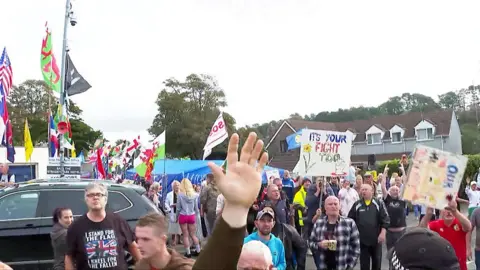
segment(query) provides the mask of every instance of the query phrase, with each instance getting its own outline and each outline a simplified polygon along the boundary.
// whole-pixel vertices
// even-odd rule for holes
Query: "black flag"
[[[67,52],[66,59],[67,67],[66,65],[65,88],[68,95],[69,96],[71,96],[82,93],[86,91],[91,88],[91,86],[76,69],[68,53]]]

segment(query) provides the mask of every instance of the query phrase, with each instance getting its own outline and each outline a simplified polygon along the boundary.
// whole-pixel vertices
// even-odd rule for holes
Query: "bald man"
[[[3,163],[0,167],[1,176],[0,177],[0,186],[6,186],[11,185],[15,183],[15,175],[9,173],[9,165],[5,163]]]
[[[355,223],[351,218],[340,216],[340,203],[337,197],[333,196],[329,196],[325,201],[325,216],[321,217],[317,220],[311,233],[309,245],[315,252],[319,258],[316,262],[317,269],[353,269],[357,262],[360,252],[360,235]]]
[[[237,270],[268,270],[273,269],[272,256],[270,250],[266,245],[261,242],[257,240],[253,240],[244,244],[237,265]]]
[[[362,184],[361,189],[361,199],[354,203],[348,215],[348,217],[354,220],[360,233],[360,262],[361,270],[381,270],[382,244],[385,240],[386,236],[386,231],[390,224],[390,219],[384,202],[374,197],[374,192],[371,184]]]

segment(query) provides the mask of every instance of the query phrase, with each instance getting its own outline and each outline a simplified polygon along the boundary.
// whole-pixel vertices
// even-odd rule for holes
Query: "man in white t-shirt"
[[[0,166],[1,177],[0,175],[0,186],[7,186],[15,183],[15,175],[8,172],[9,171],[9,167],[8,164],[5,163]]]
[[[351,208],[355,202],[359,200],[359,196],[355,189],[350,187],[350,182],[346,179],[341,179],[342,187],[338,193],[338,197],[340,202],[341,210],[341,215],[343,216],[347,216]]]

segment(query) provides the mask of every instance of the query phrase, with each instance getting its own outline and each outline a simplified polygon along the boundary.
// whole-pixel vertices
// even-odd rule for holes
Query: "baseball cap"
[[[265,215],[270,215],[273,219],[275,216],[273,210],[269,209],[270,208],[266,208],[258,212],[256,219],[260,219]]]
[[[425,270],[429,269],[434,270],[460,270],[460,265],[454,249],[448,241],[440,236],[436,233],[425,228],[417,227],[411,229],[400,238],[389,252],[388,258],[389,258],[391,269],[396,270]]]

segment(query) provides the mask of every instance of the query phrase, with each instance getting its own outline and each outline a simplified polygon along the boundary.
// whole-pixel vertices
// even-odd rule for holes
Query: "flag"
[[[220,144],[228,138],[228,134],[225,123],[223,118],[223,114],[221,111],[220,114],[214,123],[211,129],[209,136],[207,137],[207,141],[204,147],[204,151],[203,160],[205,160],[211,153],[213,148],[218,145]]]
[[[27,119],[25,119],[24,138],[25,157],[25,158],[28,163],[31,159],[31,156],[34,148],[33,146],[33,142],[32,142],[29,128]]]
[[[65,121],[67,125],[67,132],[63,134],[63,139],[64,137],[63,143],[63,147],[71,150],[72,148],[71,141],[72,136],[71,127],[66,109],[66,106],[62,106],[59,102],[57,108],[57,112],[54,119],[55,121],[55,126],[58,127],[58,123]]]
[[[11,63],[6,50],[5,46],[2,54],[0,58],[0,83],[3,87],[3,95],[7,96],[7,98],[10,94],[10,91],[13,85],[13,73]]]
[[[301,138],[303,129],[298,131],[297,132],[286,137],[287,147],[288,145],[288,151],[293,149],[300,148],[301,144]]]
[[[153,158],[153,162],[157,160],[164,159],[165,159],[166,152],[165,154],[166,149],[165,147],[166,143],[166,136],[165,132],[167,131],[163,131],[152,143],[155,150],[155,152]]]
[[[50,157],[55,157],[56,151],[59,147],[59,143],[58,141],[56,125],[52,114],[49,110],[49,143],[50,153]]]
[[[12,78],[13,74],[10,60],[8,56],[5,47],[0,58],[0,114],[2,118],[0,125],[0,133],[2,137],[2,143],[7,149],[7,160],[14,164],[15,156],[15,150],[13,144],[13,134],[12,125],[9,117],[6,98],[9,94],[12,86]]]
[[[72,146],[71,152],[71,156],[72,158],[76,158],[76,154],[75,143],[73,143]]]
[[[97,158],[96,163],[97,166],[96,167],[97,175],[98,179],[106,179],[106,175],[102,160],[102,148],[97,148],[96,151]]]
[[[45,25],[46,29],[46,33],[45,37],[42,41],[41,56],[41,70],[44,80],[48,86],[52,89],[56,97],[60,97],[61,83],[61,72],[57,64],[55,56],[52,49],[52,40],[51,33],[48,28],[47,22]]]
[[[13,133],[11,121],[8,118],[8,111],[5,110],[6,115],[7,113],[7,118],[5,134],[3,138],[2,145],[4,145],[7,149],[7,160],[11,162],[12,163],[14,163],[15,159],[15,150],[13,144]],[[6,103],[5,98],[4,99],[4,103]]]
[[[66,77],[65,84],[65,89],[68,94],[68,96],[71,96],[85,92],[91,88],[91,86],[76,69],[71,59],[69,54],[67,52],[66,59],[67,63],[66,70],[65,79]]]

